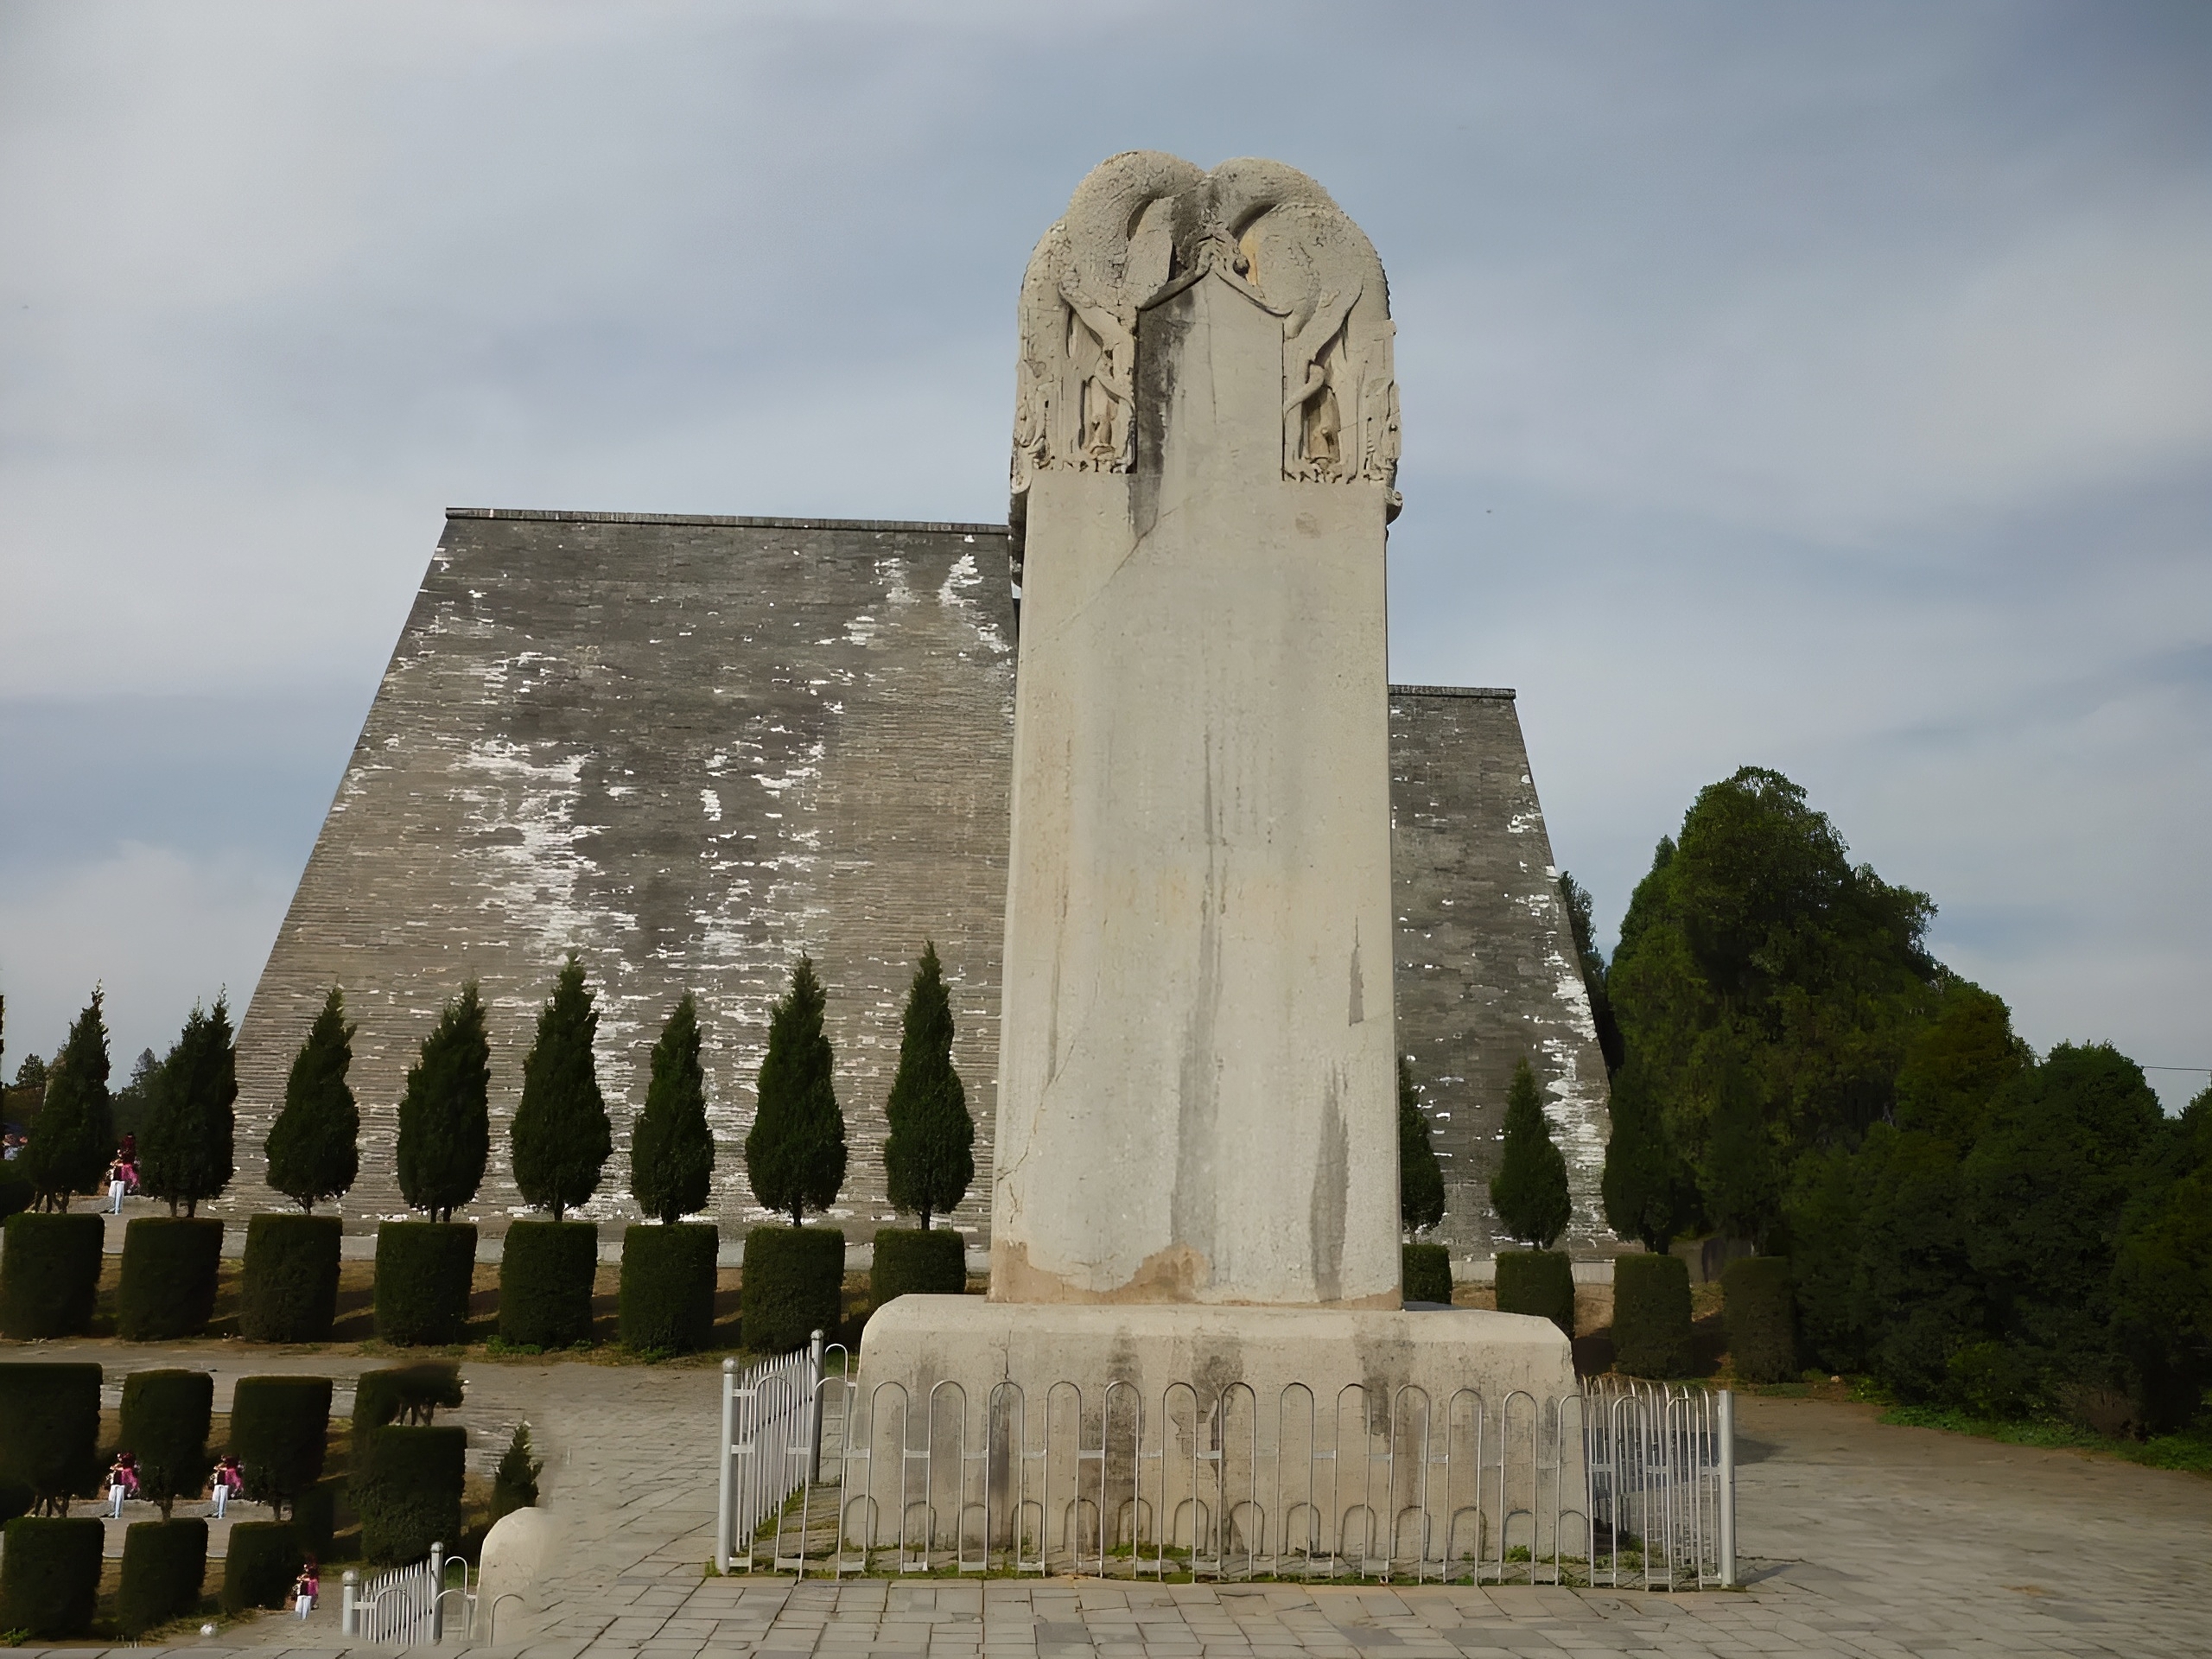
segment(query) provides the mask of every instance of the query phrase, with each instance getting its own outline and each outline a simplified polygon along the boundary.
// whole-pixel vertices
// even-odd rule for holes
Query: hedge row
[[[1691,1301],[1688,1263],[1672,1255],[1624,1255],[1615,1259],[1613,1338],[1616,1369],[1626,1375],[1655,1378],[1675,1378],[1688,1376],[1693,1367]]]
[[[361,1521],[363,1553],[369,1560],[382,1563],[411,1560],[426,1555],[431,1543],[459,1539],[465,1471],[466,1430],[459,1427],[392,1425],[371,1433],[352,1476],[350,1496]]]
[[[1442,1243],[1416,1243],[1402,1246],[1402,1299],[1407,1301],[1449,1305],[1453,1298],[1449,1249]]]
[[[445,1345],[462,1339],[477,1246],[477,1229],[473,1224],[410,1221],[380,1224],[378,1234],[373,1294],[376,1332],[380,1339],[399,1345]]]
[[[620,1296],[620,1332],[622,1344],[639,1352],[684,1353],[704,1348],[710,1342],[720,1233],[712,1224],[679,1224],[672,1225],[632,1225],[625,1230]]]
[[[1571,1341],[1575,1333],[1575,1294],[1570,1259],[1565,1252],[1547,1250],[1500,1251],[1496,1257],[1496,1306],[1501,1312],[1535,1316],[1550,1319]]]
[[[966,1239],[954,1229],[940,1228],[924,1230],[884,1229],[875,1235],[871,1279],[871,1301],[876,1308],[903,1294],[962,1294],[966,1291]]]
[[[343,1225],[339,1217],[268,1212],[249,1219],[242,1276],[239,1326],[249,1340],[279,1343],[314,1343],[329,1340],[334,1319]]]
[[[741,1294],[741,1332],[746,1346],[758,1352],[783,1352],[807,1344],[814,1330],[834,1333],[840,1325],[845,1243],[842,1231],[827,1228],[760,1227],[748,1233],[745,1244]]]
[[[191,1518],[133,1523],[126,1529],[117,1603],[117,1624],[120,1635],[134,1640],[149,1629],[175,1618],[197,1611],[202,1594],[207,1558],[208,1529],[205,1519]]]
[[[101,1573],[105,1527],[99,1518],[38,1518],[25,1516],[7,1522],[0,1553],[0,1631],[23,1630],[36,1637],[68,1637],[86,1633],[94,1614]]]
[[[1795,1296],[1790,1265],[1787,1257],[1751,1257],[1728,1264],[1723,1274],[1724,1318],[1730,1355],[1737,1376],[1751,1382],[1788,1381],[1797,1375]]]
[[[543,1349],[563,1348],[590,1341],[592,1319],[591,1302],[597,1263],[597,1226],[589,1221],[518,1220],[509,1227],[502,1249],[498,1332],[503,1344]]]
[[[0,1499],[11,1513],[20,1514],[37,1504],[60,1504],[73,1497],[90,1497],[98,1490],[101,1471],[98,1456],[102,1369],[98,1363],[0,1363]],[[0,1622],[0,1629],[29,1628]]]
[[[90,1328],[100,1270],[105,1224],[98,1213],[45,1213],[24,1211],[6,1217],[3,1248],[0,1248],[0,1335],[29,1341],[82,1334]]]
[[[225,1227],[220,1220],[174,1216],[139,1217],[127,1224],[117,1303],[117,1334],[126,1340],[158,1340],[193,1336],[203,1332],[213,1310]]]

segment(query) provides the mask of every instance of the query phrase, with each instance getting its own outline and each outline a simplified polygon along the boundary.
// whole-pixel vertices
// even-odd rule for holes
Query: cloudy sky
[[[105,981],[118,1060],[169,1039],[196,995],[247,1000],[450,504],[995,520],[1004,513],[1015,289],[1028,249],[1090,164],[1122,148],[1279,157],[1318,176],[1371,235],[1393,278],[1406,452],[1391,582],[1395,678],[1516,686],[1555,848],[1615,926],[1632,886],[1700,785],[1755,762],[1796,778],[1882,874],[1935,895],[1938,954],[2008,999],[2031,1042],[2107,1038],[2148,1065],[2212,1065],[2212,7],[2182,3],[1198,5],[931,5],[0,3],[0,966],[8,1058],[51,1051],[95,980]],[[2156,1073],[2171,1102],[2205,1081]]]

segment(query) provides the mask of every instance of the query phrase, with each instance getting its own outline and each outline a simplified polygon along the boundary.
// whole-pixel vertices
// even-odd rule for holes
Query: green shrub
[[[361,1518],[363,1553],[369,1560],[383,1563],[412,1560],[424,1556],[434,1541],[452,1544],[460,1537],[466,1441],[466,1429],[456,1426],[416,1427],[394,1425],[372,1434],[351,1480],[351,1498]]]
[[[1449,1249],[1442,1243],[1416,1243],[1402,1246],[1402,1297],[1405,1301],[1450,1304],[1453,1290]]]
[[[98,1454],[102,1370],[98,1363],[0,1363],[0,1483],[28,1492],[29,1503],[62,1510],[70,1498],[92,1496],[99,1489],[101,1471]]]
[[[0,1220],[29,1209],[35,1198],[35,1187],[28,1178],[0,1168]]]
[[[86,1634],[95,1611],[102,1567],[105,1527],[99,1518],[37,1518],[24,1516],[7,1522],[0,1553],[0,1631],[24,1631],[36,1637],[73,1637]]]
[[[1726,1266],[1722,1277],[1726,1338],[1736,1375],[1747,1382],[1769,1382],[1793,1379],[1798,1373],[1795,1325],[1794,1293],[1788,1258],[1762,1256],[1740,1259]]]
[[[926,1230],[884,1229],[875,1234],[870,1298],[877,1308],[902,1294],[963,1294],[967,1288],[966,1243],[962,1234],[948,1227]]]
[[[343,1224],[339,1217],[270,1212],[249,1220],[243,1267],[240,1308],[240,1330],[249,1340],[274,1343],[319,1343],[329,1340],[335,1314]]]
[[[329,1553],[336,1529],[336,1503],[341,1482],[338,1477],[325,1477],[300,1494],[295,1503],[292,1526],[298,1548],[306,1554],[320,1558]]]
[[[534,1457],[528,1424],[518,1424],[495,1471],[491,1516],[493,1522],[518,1509],[536,1506],[539,1496],[538,1481],[543,1467],[542,1460]]]
[[[8,1217],[4,1224],[4,1251],[0,1253],[0,1335],[26,1340],[81,1335],[90,1328],[100,1271],[105,1224],[99,1213],[41,1213],[28,1211]]]
[[[679,1224],[673,1225],[632,1225],[625,1230],[620,1296],[620,1330],[622,1344],[638,1351],[681,1353],[704,1348],[710,1340],[720,1236],[713,1224]]]
[[[133,1373],[125,1377],[121,1401],[119,1445],[136,1458],[142,1497],[160,1505],[165,1521],[170,1518],[173,1502],[179,1497],[196,1496],[202,1490],[208,1467],[207,1448],[213,1379],[207,1371],[167,1370]]]
[[[591,1299],[597,1265],[597,1227],[589,1221],[531,1220],[514,1221],[506,1233],[502,1253],[499,1290],[499,1334],[503,1344],[543,1349],[565,1348],[590,1342],[592,1325]]]
[[[1688,1263],[1673,1255],[1626,1255],[1616,1258],[1612,1332],[1616,1369],[1625,1375],[1659,1378],[1688,1376],[1692,1367],[1691,1309]]]
[[[741,1294],[741,1338],[746,1347],[758,1353],[780,1353],[806,1345],[814,1329],[834,1333],[840,1323],[845,1241],[842,1231],[831,1229],[765,1226],[749,1231],[745,1244]]]
[[[211,1317],[217,1287],[225,1224],[219,1219],[149,1216],[132,1220],[126,1226],[117,1307],[117,1332],[123,1339],[135,1341],[161,1340],[201,1334]]]
[[[240,1461],[246,1497],[270,1503],[279,1515],[320,1479],[324,1464],[332,1386],[327,1377],[267,1376],[240,1378],[236,1385],[230,1422],[229,1451]]]
[[[126,1529],[115,1618],[120,1635],[134,1640],[153,1627],[198,1609],[205,1580],[209,1529],[203,1518],[135,1522]]]
[[[228,1539],[219,1604],[224,1614],[233,1617],[254,1608],[280,1608],[285,1606],[303,1558],[293,1525],[279,1522],[234,1523]]]
[[[423,1426],[433,1422],[437,1408],[456,1409],[463,1403],[464,1389],[456,1362],[431,1361],[365,1372],[358,1378],[352,1421],[352,1433],[357,1460],[371,1433],[404,1418],[410,1425]]]
[[[379,1339],[398,1345],[443,1345],[461,1341],[464,1332],[476,1249],[477,1230],[472,1223],[410,1221],[380,1224],[378,1236],[374,1293],[375,1326]]]
[[[1571,1340],[1575,1333],[1575,1290],[1571,1262],[1564,1251],[1501,1251],[1497,1257],[1496,1303],[1499,1312],[1548,1318]]]

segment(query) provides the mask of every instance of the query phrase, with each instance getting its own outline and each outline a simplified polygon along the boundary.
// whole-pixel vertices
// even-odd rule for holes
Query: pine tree
[[[596,1075],[594,1046],[599,1017],[580,962],[573,953],[559,973],[552,996],[541,1010],[535,1041],[525,1062],[523,1093],[510,1128],[515,1180],[524,1198],[536,1207],[550,1210],[556,1221],[563,1219],[567,1208],[585,1204],[593,1196],[612,1148],[611,1128]]]
[[[671,1013],[653,1050],[646,1103],[632,1129],[631,1191],[643,1211],[668,1225],[703,1208],[709,1194],[715,1144],[707,1122],[705,1082],[700,1058],[702,1042],[694,996],[686,991]]]
[[[140,1146],[139,1189],[145,1195],[168,1202],[171,1215],[182,1205],[188,1215],[196,1214],[196,1203],[219,1196],[234,1173],[235,1103],[238,1093],[233,1034],[225,997],[219,995],[211,1012],[196,1004],[156,1077]]]
[[[488,1046],[484,1013],[476,982],[471,980],[458,998],[446,1005],[437,1026],[424,1040],[417,1064],[410,1069],[399,1114],[397,1175],[407,1204],[441,1221],[450,1221],[454,1208],[473,1199],[480,1184],[488,1154]]]
[[[1402,1223],[1408,1230],[1421,1232],[1440,1224],[1446,1211],[1446,1192],[1440,1168],[1433,1144],[1429,1118],[1421,1108],[1409,1060],[1402,1054],[1396,1066]]]
[[[1503,1230],[1508,1236],[1531,1241],[1538,1249],[1548,1249],[1567,1227],[1571,1213],[1565,1160],[1553,1141],[1531,1068],[1525,1057],[1518,1061],[1510,1090],[1500,1166],[1490,1185],[1491,1203]]]
[[[802,1224],[804,1209],[823,1210],[835,1201],[844,1177],[847,1157],[843,1120],[834,1093],[831,1047],[823,1030],[826,996],[810,959],[803,955],[794,970],[790,990],[772,1010],[767,1050],[760,1075],[758,1114],[744,1144],[748,1178],[758,1201],[769,1209],[791,1213],[795,1227]]]
[[[1607,1218],[1617,1235],[1638,1239],[1653,1253],[1664,1253],[1676,1234],[1692,1217],[1696,1201],[1688,1171],[1670,1141],[1658,1105],[1652,1100],[1649,1071],[1631,1057],[1613,1082],[1610,1107],[1611,1127],[1600,1189]]]
[[[296,1201],[310,1214],[316,1201],[343,1196],[358,1176],[359,1114],[347,1080],[355,1027],[346,1020],[340,989],[334,986],[290,1069],[283,1109],[270,1129],[266,1144],[267,1185]]]
[[[895,1210],[917,1213],[925,1231],[933,1215],[951,1211],[965,1196],[974,1178],[974,1125],[951,1055],[955,1028],[949,995],[933,943],[927,942],[912,982],[903,1017],[899,1063],[886,1108],[889,1132],[884,1147],[888,1197]]]
[[[96,1188],[116,1147],[108,1081],[111,1067],[101,989],[96,987],[89,1004],[72,1026],[67,1039],[47,1075],[44,1100],[19,1160],[23,1174],[32,1181],[41,1208],[65,1211],[72,1194]]]

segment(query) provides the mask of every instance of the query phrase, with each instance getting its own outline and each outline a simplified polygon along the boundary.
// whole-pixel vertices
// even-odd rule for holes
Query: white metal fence
[[[1413,1387],[1386,1395],[1353,1384],[1328,1400],[1294,1382],[1265,1401],[1242,1382],[1211,1389],[1179,1381],[1149,1394],[1124,1381],[1090,1389],[1063,1381],[1033,1391],[1004,1382],[975,1405],[950,1382],[917,1399],[898,1381],[869,1384],[824,1359],[818,1345],[741,1376],[725,1366],[721,1554],[723,1569],[816,1573],[1075,1573],[1143,1577],[1437,1580],[1684,1588],[1734,1583],[1732,1398],[1724,1393],[1607,1382],[1552,1400],[1516,1390],[1494,1402],[1467,1388],[1440,1402]]]
[[[465,1638],[470,1632],[477,1599],[468,1564],[461,1557],[446,1557],[441,1543],[433,1543],[426,1560],[391,1569],[362,1584],[352,1569],[344,1573],[341,1634],[366,1642],[397,1645],[435,1644],[442,1640],[450,1622]]]

